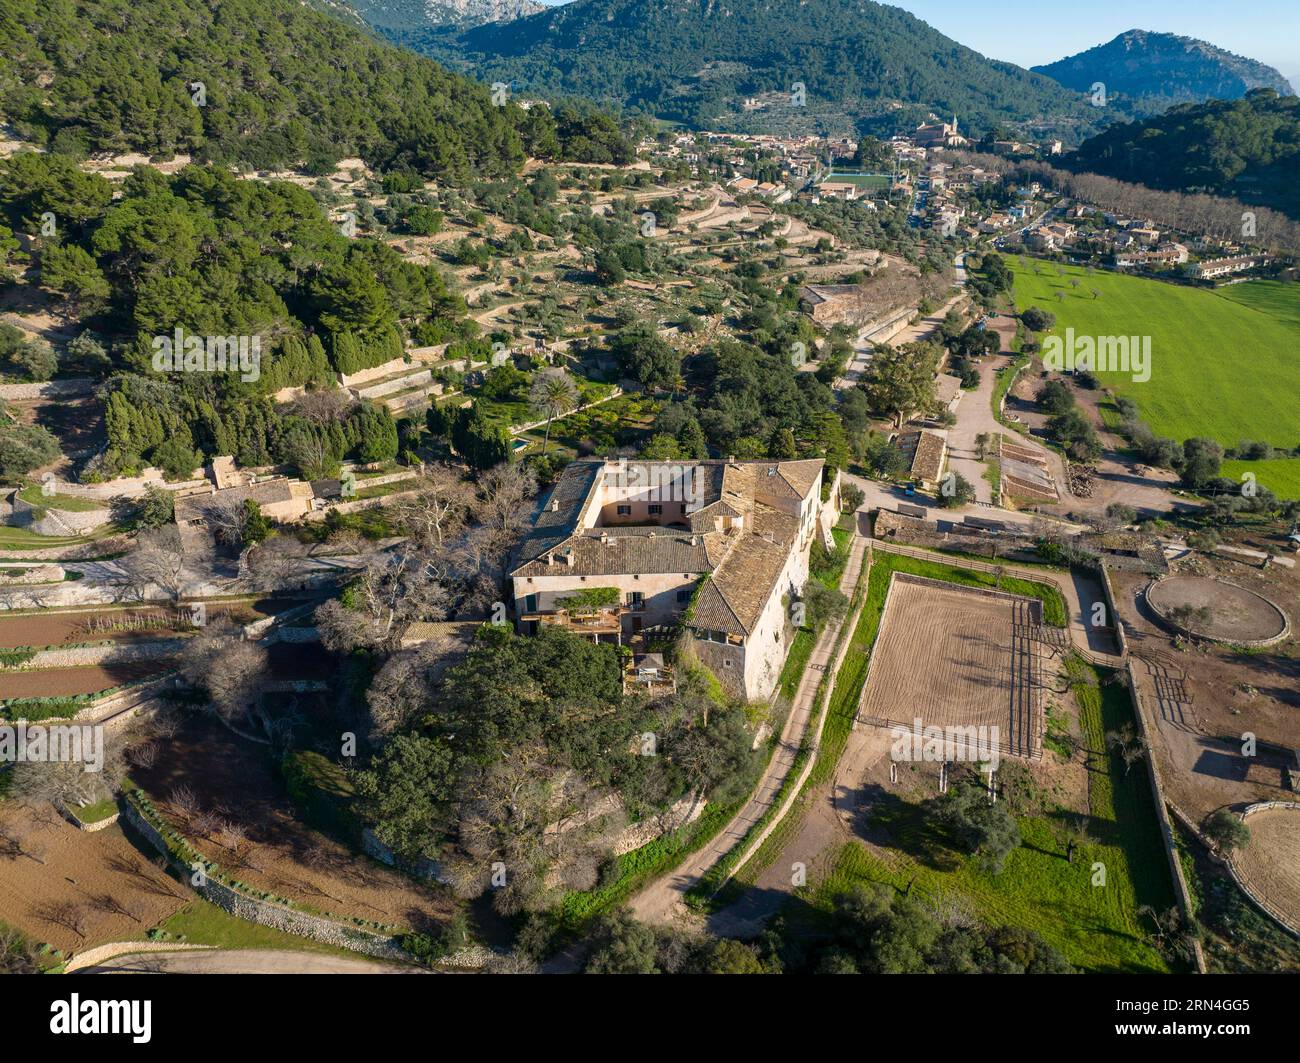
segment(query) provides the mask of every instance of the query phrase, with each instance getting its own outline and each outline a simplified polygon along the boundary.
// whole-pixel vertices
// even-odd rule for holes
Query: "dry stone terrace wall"
[[[159,830],[126,797],[123,801],[123,816],[143,838],[168,860],[169,864],[202,896],[232,916],[285,932],[384,959],[410,960],[395,936],[377,934],[322,917],[295,910],[274,902],[252,896],[206,875],[195,881],[194,871],[174,854]]]

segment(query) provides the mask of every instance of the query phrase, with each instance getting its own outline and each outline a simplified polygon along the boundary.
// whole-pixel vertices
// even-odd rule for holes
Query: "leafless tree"
[[[321,388],[307,391],[293,401],[293,413],[321,425],[343,423],[354,404],[349,393],[341,388]]]
[[[168,801],[176,811],[188,820],[200,811],[197,797],[189,784],[181,783],[172,789]]]
[[[1106,732],[1105,739],[1107,747],[1117,752],[1125,766],[1125,775],[1129,772],[1133,764],[1141,760],[1147,749],[1146,741],[1138,734],[1131,723],[1126,723],[1118,730]]]
[[[609,853],[613,840],[627,822],[620,805],[591,788],[577,773],[549,762],[543,747],[518,748],[509,759],[492,764],[467,779],[458,826],[459,848],[443,862],[459,894],[472,897],[491,887],[494,908],[505,915],[548,908],[567,889],[589,889],[595,884],[598,865]],[[494,865],[504,870],[504,880],[493,881]]]
[[[25,760],[13,765],[11,793],[30,802],[48,802],[52,805],[77,807],[110,797],[118,791],[126,773],[127,765],[123,740],[103,734],[102,763],[92,764],[86,749],[80,759],[52,759],[41,761]]]
[[[456,468],[445,464],[437,464],[429,467],[414,485],[416,493],[399,501],[390,511],[418,545],[442,547],[447,536],[454,535],[463,525],[470,508],[475,500],[475,491]]]
[[[179,598],[182,589],[183,551],[179,531],[174,525],[145,531],[138,534],[131,550],[116,562],[119,597],[142,601],[148,597],[151,588],[157,587],[174,600]]]
[[[301,583],[304,577],[303,561],[310,554],[310,548],[292,535],[276,535],[252,547],[247,553],[244,580],[251,589],[266,592],[282,589],[290,589]]]
[[[268,738],[274,737],[274,721],[267,714],[262,703],[262,688],[267,672],[267,650],[258,643],[244,638],[238,626],[222,617],[207,626],[185,644],[178,661],[179,672],[190,684],[207,692],[210,700],[209,706],[216,716],[229,726],[252,726]]]
[[[464,640],[451,633],[436,636],[414,648],[393,654],[378,672],[367,691],[367,703],[370,715],[372,739],[381,740],[404,728],[422,711],[426,711],[436,695],[437,685],[444,671],[459,658],[465,647]]]
[[[360,647],[392,649],[404,621],[444,619],[452,599],[448,590],[449,563],[405,543],[395,551],[376,556],[358,573],[349,590],[347,603],[337,600],[328,601],[316,611],[316,621],[324,646],[335,651],[346,651]]]
[[[202,501],[200,505],[206,525],[218,544],[232,550],[240,550],[244,544],[244,530],[246,519],[245,499],[239,492],[217,492]]]

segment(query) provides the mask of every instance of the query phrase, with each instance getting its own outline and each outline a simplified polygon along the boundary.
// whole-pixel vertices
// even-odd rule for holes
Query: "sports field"
[[[892,180],[890,175],[884,174],[853,172],[833,172],[825,179],[832,182],[852,183],[860,189],[875,190],[885,190],[889,188]]]
[[[1120,373],[1098,373],[1105,385],[1118,395],[1131,398],[1156,433],[1181,441],[1191,436],[1209,436],[1230,447],[1243,440],[1259,440],[1290,449],[1300,443],[1300,355],[1300,284],[1250,282],[1212,291],[1102,271],[1009,257],[1008,262],[1016,277],[1015,296],[1019,311],[1034,304],[1056,315],[1056,335],[1072,326],[1078,336],[1151,336],[1151,379],[1139,383]]]

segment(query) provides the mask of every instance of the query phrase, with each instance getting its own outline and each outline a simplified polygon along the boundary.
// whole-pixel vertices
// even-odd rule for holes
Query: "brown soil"
[[[1234,858],[1235,866],[1243,881],[1258,895],[1275,908],[1294,927],[1300,927],[1300,809],[1268,809],[1250,815],[1245,821],[1251,832],[1251,842]]]
[[[443,888],[418,883],[405,875],[354,853],[338,842],[305,826],[294,814],[292,803],[264,747],[238,738],[215,721],[190,716],[149,769],[138,769],[132,776],[169,820],[200,851],[231,875],[256,888],[267,890],[328,915],[371,920],[403,927],[422,927],[445,921],[456,905]],[[173,796],[182,785],[194,793],[199,815],[187,815],[177,807]],[[209,813],[223,823],[232,823],[244,832],[246,843],[238,843],[218,826],[202,822],[202,813]]]
[[[173,665],[168,658],[138,661],[23,671],[0,671],[0,699],[30,697],[61,697],[97,693],[165,671]]]
[[[1264,650],[1243,654],[1223,645],[1173,639],[1137,599],[1149,578],[1138,573],[1112,572],[1118,609],[1125,625],[1139,688],[1148,713],[1158,721],[1152,744],[1168,799],[1197,823],[1220,806],[1289,798],[1282,771],[1290,756],[1283,751],[1300,748],[1300,661],[1294,637]],[[1279,595],[1289,577],[1277,570],[1275,580],[1257,584],[1268,595]],[[1257,737],[1258,748],[1254,757],[1243,756],[1243,735]],[[1247,583],[1246,566],[1233,566],[1232,582]],[[1225,571],[1206,564],[1203,572]]]
[[[176,624],[170,610],[155,607],[114,610],[49,610],[35,613],[0,616],[0,649],[23,646],[48,647],[113,640],[130,641],[171,636],[177,633],[188,633],[193,630],[186,618]],[[208,616],[228,615],[238,623],[248,623],[271,613],[272,601],[254,603],[232,602],[206,604]],[[167,624],[133,631],[132,622],[160,620]],[[188,607],[183,606],[184,617],[188,618]]]
[[[902,580],[896,575],[892,582],[862,702],[861,717],[913,729],[918,717],[923,727],[985,727],[992,746],[1017,755],[1029,755],[1040,747],[1041,703],[1029,690],[1030,678],[1039,668],[1036,643],[1019,636],[1028,624],[1033,603],[1028,599],[988,595],[965,588]]]
[[[14,800],[0,805],[0,922],[15,926],[34,940],[46,942],[66,951],[81,951],[96,944],[137,938],[181,908],[188,899],[183,889],[135,848],[116,824],[93,833],[78,830],[46,804],[36,808]]]
[[[1206,637],[1226,641],[1250,642],[1274,638],[1283,631],[1285,624],[1281,611],[1271,602],[1254,592],[1227,582],[1200,576],[1168,576],[1154,583],[1147,592],[1148,601],[1161,615],[1184,629]],[[1173,611],[1181,607],[1209,610],[1207,619],[1194,618],[1184,622],[1172,618]]]

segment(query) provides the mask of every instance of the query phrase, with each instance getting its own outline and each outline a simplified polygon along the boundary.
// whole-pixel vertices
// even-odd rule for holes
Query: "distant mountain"
[[[495,22],[505,22],[545,10],[544,6],[531,0],[349,0],[348,6],[363,20],[382,33],[400,33],[444,26],[467,28]]]
[[[485,81],[511,81],[519,92],[551,96],[571,94],[695,125],[757,130],[836,128],[844,131],[909,128],[932,111],[947,118],[956,113],[962,129],[981,133],[1001,125],[1049,124],[1059,131],[1094,131],[1109,119],[1050,79],[1008,63],[990,60],[950,39],[903,10],[864,0],[578,0],[522,19],[456,32],[444,28],[387,33],[391,37]],[[806,105],[795,104],[792,92],[801,83],[806,90]]]
[[[1300,99],[1293,95],[1281,97],[1271,89],[1254,89],[1242,100],[1177,105],[1162,115],[1111,127],[1062,158],[1062,165],[1074,170],[1092,172],[1162,190],[1222,194],[1285,212],[1293,218],[1300,218],[1300,187],[1294,178],[1300,170]]]
[[[1109,42],[1033,70],[1053,78],[1067,88],[1086,94],[1097,81],[1105,86],[1108,104],[1127,113],[1144,117],[1162,112],[1174,104],[1203,102],[1210,99],[1238,100],[1255,88],[1271,88],[1283,96],[1295,94],[1290,84],[1278,71],[1262,63],[1226,51],[1203,41],[1177,35],[1136,30],[1127,31]]]

